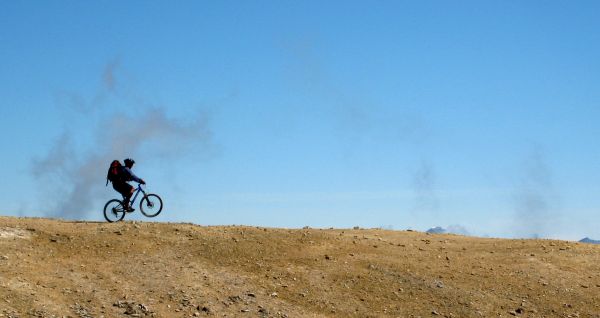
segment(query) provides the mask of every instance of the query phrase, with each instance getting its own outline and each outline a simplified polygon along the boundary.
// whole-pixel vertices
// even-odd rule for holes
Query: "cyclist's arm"
[[[140,178],[135,175],[136,174],[131,173],[131,179],[136,182],[140,183],[144,183],[144,181]]]
[[[126,169],[129,174],[130,179],[133,181],[140,183],[144,183],[144,181],[140,178],[135,175],[131,170],[132,169],[127,168]]]

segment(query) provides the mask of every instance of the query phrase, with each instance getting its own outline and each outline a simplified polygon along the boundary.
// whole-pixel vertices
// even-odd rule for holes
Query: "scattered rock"
[[[204,306],[200,307],[202,306],[198,306],[197,309],[203,312],[207,313],[211,313],[211,311],[208,307]]]
[[[517,308],[516,310],[510,311],[508,313],[513,316],[517,316],[525,313],[525,310],[522,308]]]
[[[137,303],[133,301],[122,301],[120,300],[113,304],[114,307],[125,309],[124,314],[129,315],[133,317],[142,317],[149,316],[153,318],[154,314],[145,304]]]
[[[71,306],[71,307],[80,318],[93,318],[94,316],[88,309],[81,305],[77,303],[73,306]],[[45,316],[37,316],[40,317],[47,317]]]
[[[229,296],[228,298],[232,303],[236,303],[242,301],[242,298],[241,297],[236,295],[237,296]]]
[[[269,312],[266,308],[260,307],[258,311],[260,313],[267,315],[269,314]]]
[[[524,309],[522,308],[518,308],[514,311],[518,314],[522,314],[524,313]]]

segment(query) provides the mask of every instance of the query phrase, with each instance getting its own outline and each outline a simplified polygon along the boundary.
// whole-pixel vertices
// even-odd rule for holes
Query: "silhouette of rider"
[[[122,195],[124,199],[123,201],[123,205],[127,212],[132,212],[136,210],[129,205],[130,199],[134,191],[134,187],[127,182],[132,181],[137,182],[141,184],[145,184],[144,180],[136,176],[131,170],[135,162],[132,158],[128,158],[124,160],[124,166],[121,166],[119,173],[119,180],[115,180],[112,184],[114,189]]]

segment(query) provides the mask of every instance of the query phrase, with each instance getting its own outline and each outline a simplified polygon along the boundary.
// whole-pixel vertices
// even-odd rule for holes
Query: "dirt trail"
[[[353,229],[280,229],[237,226],[223,227],[207,227],[188,224],[125,222],[116,224],[23,218],[0,217],[0,317],[387,317],[600,317],[600,246],[563,241],[487,239],[448,235],[430,235],[420,232]]]

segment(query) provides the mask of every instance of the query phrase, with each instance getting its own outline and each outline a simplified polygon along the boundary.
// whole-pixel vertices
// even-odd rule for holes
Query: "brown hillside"
[[[563,241],[487,239],[448,235],[429,235],[417,232],[352,229],[341,230],[297,229],[293,230],[236,226],[210,227],[182,224],[126,222],[114,224],[0,217],[0,317],[326,317],[600,317],[600,246]]]

